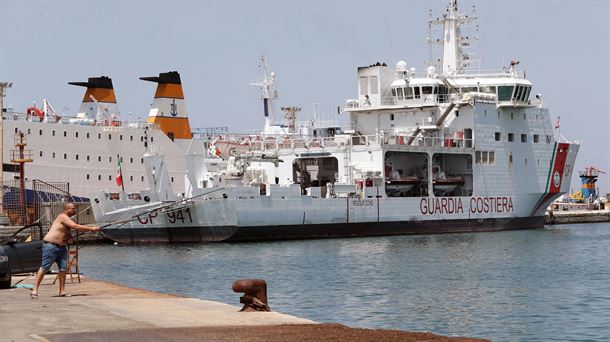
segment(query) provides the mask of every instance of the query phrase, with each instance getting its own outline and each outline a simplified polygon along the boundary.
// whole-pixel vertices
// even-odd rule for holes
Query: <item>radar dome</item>
[[[396,71],[399,72],[406,72],[407,70],[407,64],[406,62],[401,60],[396,63]]]
[[[408,70],[410,70],[410,74],[413,76],[415,75],[416,69],[415,67],[412,67]]]

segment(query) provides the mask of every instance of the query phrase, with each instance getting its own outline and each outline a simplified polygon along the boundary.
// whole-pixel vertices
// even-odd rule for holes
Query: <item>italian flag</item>
[[[117,186],[122,186],[123,183],[122,178],[121,166],[120,162],[120,158],[117,157],[117,169],[116,182]]]

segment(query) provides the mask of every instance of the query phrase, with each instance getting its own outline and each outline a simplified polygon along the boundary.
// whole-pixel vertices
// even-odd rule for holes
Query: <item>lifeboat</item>
[[[44,118],[44,112],[38,108],[36,107],[28,107],[26,110],[26,120],[30,121],[29,120],[31,119],[34,120],[34,117],[38,117],[39,121],[42,122]]]
[[[396,197],[405,196],[413,187],[419,183],[419,179],[415,176],[402,176],[397,179],[386,180],[386,192],[389,197]]]
[[[445,196],[449,194],[455,190],[458,186],[463,186],[465,182],[463,177],[446,177],[433,180],[433,187],[435,196]]]

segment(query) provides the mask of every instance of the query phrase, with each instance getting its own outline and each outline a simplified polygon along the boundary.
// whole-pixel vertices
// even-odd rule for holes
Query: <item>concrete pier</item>
[[[29,288],[14,288],[0,291],[0,341],[7,341],[175,341],[284,341],[301,340],[318,341],[335,340],[374,341],[480,341],[484,340],[455,337],[446,337],[424,332],[407,332],[395,330],[379,330],[351,328],[337,324],[319,324],[313,321],[275,312],[239,312],[240,307],[210,301],[158,293],[140,289],[135,289],[82,277],[83,283],[70,284],[69,277],[66,288],[71,297],[58,297],[58,284],[52,285],[55,275],[47,275],[39,292],[39,299],[31,299]],[[33,284],[34,277],[13,276],[13,284]]]
[[[610,222],[610,208],[603,210],[588,210],[566,211],[547,211],[545,218],[545,224],[559,224],[582,223]]]

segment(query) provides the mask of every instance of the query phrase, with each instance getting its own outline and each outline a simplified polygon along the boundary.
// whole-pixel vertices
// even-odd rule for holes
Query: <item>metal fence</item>
[[[3,199],[1,220],[0,224],[7,226],[22,226],[39,221],[43,227],[43,233],[47,231],[58,214],[62,212],[65,204],[72,201],[77,207],[77,215],[72,219],[81,224],[93,223],[94,219],[91,211],[89,202],[85,202],[81,198],[72,196],[69,190],[69,183],[65,182],[46,182],[39,180],[25,180],[25,190],[20,188],[19,180],[5,180],[3,186]],[[32,232],[33,237],[38,237],[39,234],[34,228]]]

